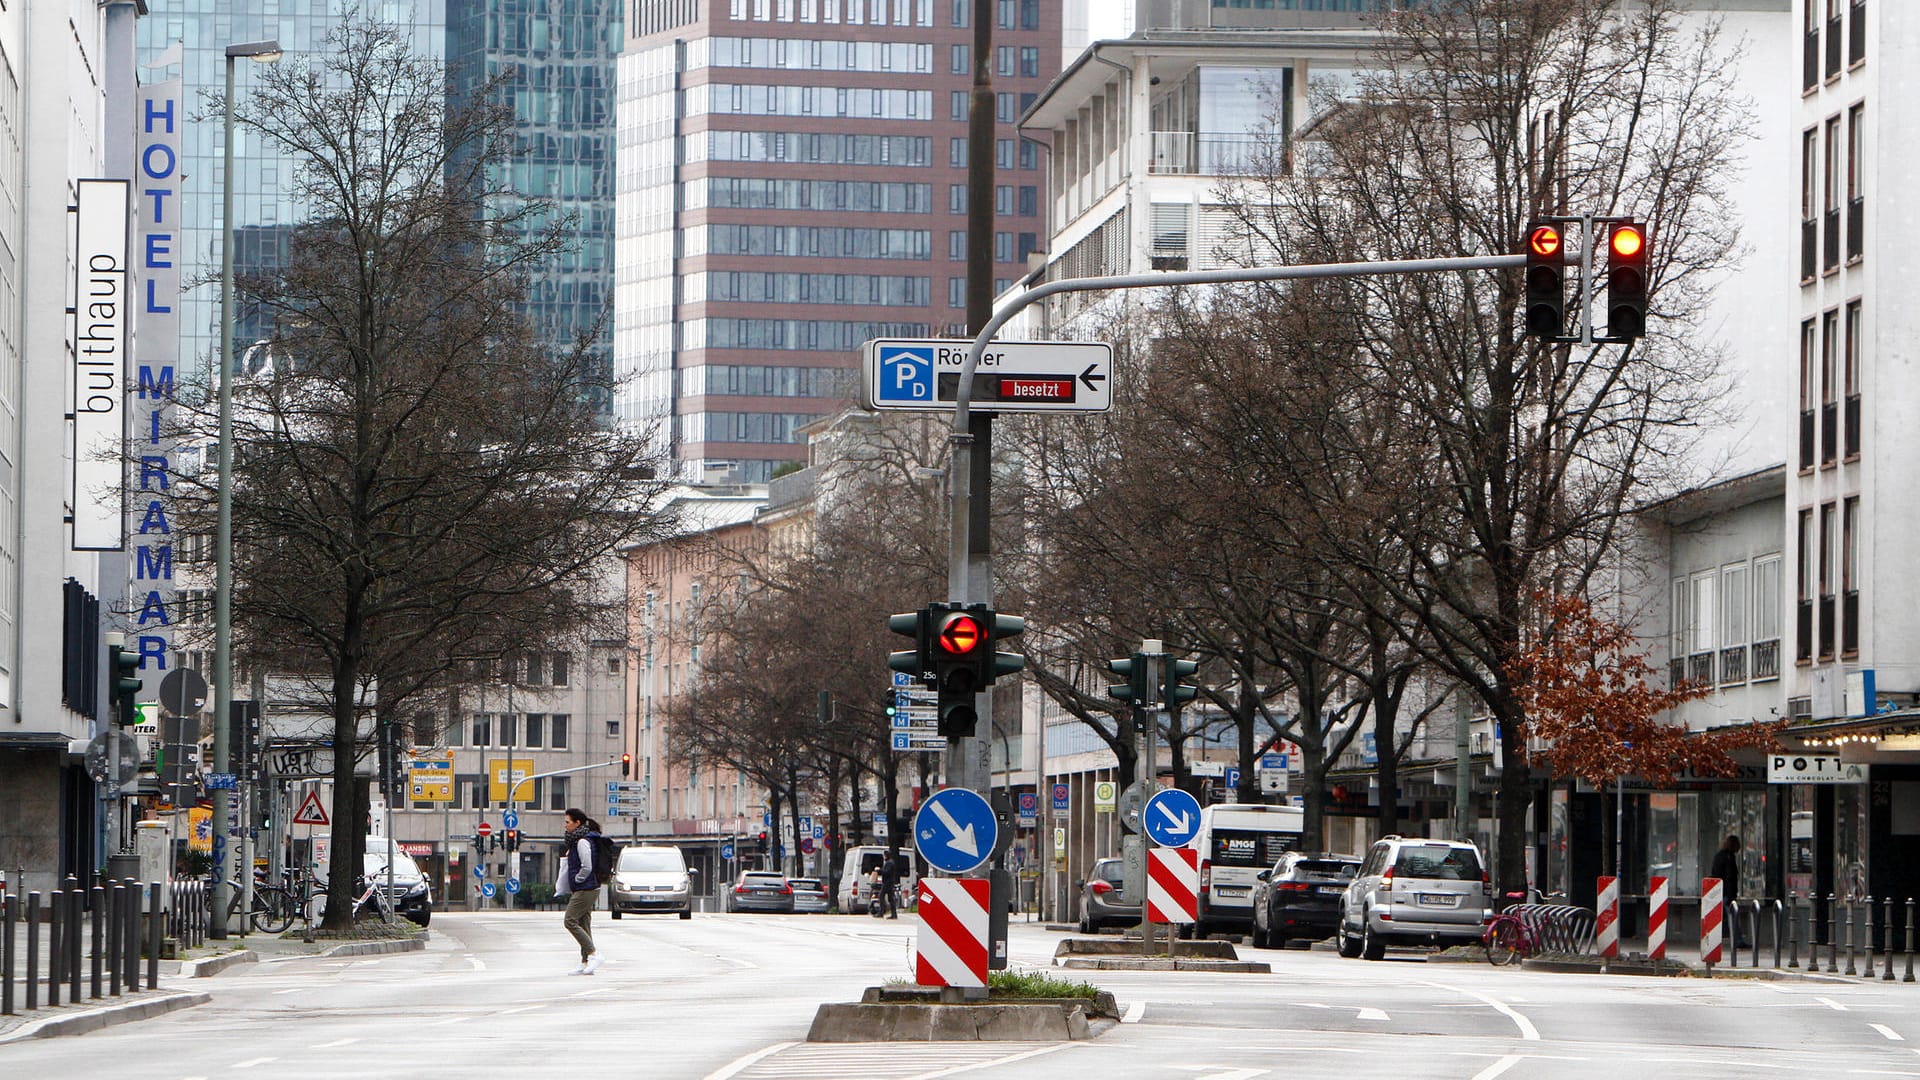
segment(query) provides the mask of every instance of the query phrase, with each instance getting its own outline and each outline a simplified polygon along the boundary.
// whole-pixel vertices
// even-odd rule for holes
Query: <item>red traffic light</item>
[[[1614,255],[1627,259],[1634,259],[1641,255],[1645,245],[1644,236],[1638,226],[1630,224],[1621,224],[1615,226],[1611,233],[1611,250]]]
[[[1528,244],[1530,252],[1535,256],[1541,258],[1551,258],[1560,252],[1562,245],[1562,236],[1558,226],[1543,224],[1535,227],[1529,237]]]
[[[942,626],[936,639],[942,651],[948,655],[964,657],[972,654],[982,641],[983,636],[980,624],[974,617],[964,614],[951,616]]]

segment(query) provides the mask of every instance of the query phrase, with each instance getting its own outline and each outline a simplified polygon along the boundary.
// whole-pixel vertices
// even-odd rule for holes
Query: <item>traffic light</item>
[[[1637,222],[1626,221],[1613,223],[1608,242],[1608,338],[1621,341],[1631,341],[1645,336],[1648,302],[1648,254],[1645,232]]]
[[[1182,680],[1195,674],[1199,665],[1197,661],[1176,659],[1168,656],[1163,662],[1164,670],[1163,700],[1170,706],[1175,707],[1195,699],[1198,694],[1198,688],[1184,684]]]
[[[1139,653],[1129,658],[1110,660],[1105,665],[1109,671],[1127,679],[1127,683],[1109,684],[1108,695],[1116,700],[1129,701],[1144,708],[1154,703],[1153,689],[1149,684],[1146,658]]]
[[[515,829],[508,829],[504,831],[505,845],[505,849],[510,852],[514,852],[518,850],[519,844],[519,830]]]
[[[929,608],[916,611],[894,614],[889,617],[889,631],[916,639],[912,650],[889,652],[888,669],[909,674],[921,682],[931,684],[930,677],[933,666],[929,629],[933,613]],[[943,609],[946,605],[936,605]]]
[[[983,659],[989,660],[985,682],[991,684],[1001,676],[1015,674],[1024,669],[1025,660],[1023,654],[998,651],[1001,642],[1023,634],[1026,622],[1023,617],[988,611],[983,616],[991,634]]]
[[[621,768],[623,778],[631,776],[632,760],[632,753],[623,753],[621,756]]]
[[[137,652],[127,650],[116,643],[109,645],[115,723],[124,727],[137,725],[139,720],[136,696],[142,684],[139,675],[140,657]]]
[[[1530,224],[1526,246],[1524,323],[1527,335],[1550,341],[1558,340],[1564,335],[1566,319],[1565,272],[1563,235],[1560,226],[1552,223],[1538,222]]]
[[[768,848],[768,843],[769,837],[767,831],[763,830],[758,833],[756,843],[756,853],[760,855],[766,855]]]
[[[938,701],[938,734],[949,739],[973,736],[979,719],[974,697],[984,687],[983,664],[991,665],[989,624],[979,611],[936,605],[931,610],[933,663]]]

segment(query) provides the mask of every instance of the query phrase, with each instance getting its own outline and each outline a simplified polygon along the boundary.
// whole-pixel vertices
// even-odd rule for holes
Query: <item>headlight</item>
[[[428,888],[427,883],[423,880],[413,884],[406,889],[405,895],[409,897],[426,894]]]

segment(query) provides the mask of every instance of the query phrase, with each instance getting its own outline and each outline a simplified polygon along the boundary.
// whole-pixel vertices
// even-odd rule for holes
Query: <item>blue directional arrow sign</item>
[[[1199,827],[1200,807],[1197,801],[1191,794],[1179,789],[1163,789],[1149,798],[1141,815],[1144,827],[1149,837],[1155,844],[1165,847],[1180,847],[1188,845],[1196,836]]]
[[[502,818],[504,828],[509,829],[517,829],[519,822],[519,817],[516,811],[509,809],[503,813]]]
[[[983,864],[991,854],[997,840],[997,822],[990,806],[979,794],[964,788],[946,788],[929,797],[915,818],[914,840],[917,851],[936,869],[953,874],[966,873]]]
[[[492,898],[496,893],[496,886],[491,882],[484,882],[480,887],[480,891],[483,897]]]
[[[723,860],[732,860],[735,855],[734,846],[730,843],[722,843],[720,850],[720,854]]]
[[[511,894],[517,894],[520,890],[520,879],[513,877],[508,877],[505,882],[506,891]]]

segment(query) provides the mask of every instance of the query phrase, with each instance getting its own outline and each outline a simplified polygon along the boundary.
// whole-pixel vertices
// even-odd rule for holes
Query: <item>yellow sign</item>
[[[422,802],[453,802],[453,771],[451,761],[413,761],[408,763],[409,793],[411,800]]]
[[[194,807],[188,809],[189,825],[188,847],[190,851],[212,853],[212,812],[210,808]]]
[[[533,773],[534,765],[533,759],[489,759],[488,764],[490,801],[506,801],[509,797],[509,787],[518,784],[517,800],[524,801],[531,798],[533,785],[518,783]]]

